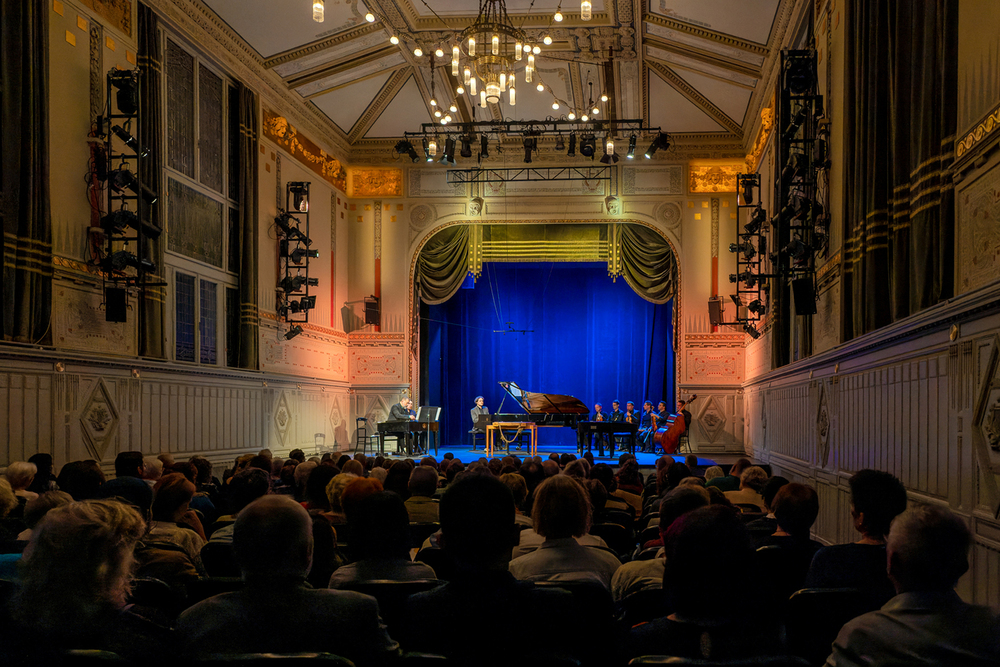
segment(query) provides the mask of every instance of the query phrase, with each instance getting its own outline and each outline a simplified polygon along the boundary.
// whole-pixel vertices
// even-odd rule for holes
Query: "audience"
[[[758,542],[757,561],[763,580],[770,582],[769,595],[771,603],[780,608],[791,594],[802,587],[813,556],[822,545],[817,541],[810,539],[810,530],[818,515],[819,508],[817,492],[806,484],[790,483],[780,488],[773,501],[774,511],[777,527],[774,533]]]
[[[195,564],[200,567],[200,551],[207,539],[202,525],[196,514],[188,508],[196,487],[180,473],[170,473],[162,477],[153,489],[152,516],[153,522],[148,533],[149,538],[156,541],[172,543],[182,548]]]
[[[326,652],[338,654],[362,666],[381,663],[399,653],[398,644],[389,637],[381,621],[376,600],[360,593],[310,588],[304,584],[311,565],[313,544],[310,516],[302,506],[284,495],[268,495],[253,502],[242,511],[236,521],[232,544],[246,584],[242,590],[218,595],[198,603],[183,612],[177,620],[177,632],[186,656],[196,658],[222,654]]]
[[[887,472],[865,469],[852,476],[849,481],[851,492],[851,513],[854,529],[862,536],[858,541],[850,544],[827,546],[816,552],[805,581],[806,587],[837,588],[856,588],[865,591],[873,608],[878,608],[896,594],[886,572],[886,541],[893,519],[906,510],[907,500],[906,490],[899,480]]]
[[[897,594],[879,610],[867,613],[848,622],[837,636],[826,664],[831,667],[860,667],[864,665],[1000,665],[1000,620],[993,610],[963,602],[954,589],[959,579],[969,569],[968,556],[972,536],[964,521],[947,509],[938,506],[922,505],[903,512],[892,523],[886,546],[888,576]]]
[[[727,475],[713,478],[706,482],[706,486],[713,486],[718,488],[723,491],[738,491],[742,474],[745,469],[751,466],[750,460],[746,458],[739,458],[733,465]],[[708,479],[707,470],[706,472],[706,479]]]
[[[408,485],[410,497],[405,500],[405,507],[409,516],[409,522],[416,523],[438,523],[438,503],[433,501],[438,486],[438,474],[436,469],[428,465],[421,465],[414,468],[410,474]]]
[[[735,505],[754,505],[763,513],[767,508],[761,493],[768,479],[768,475],[763,468],[756,466],[747,467],[741,474],[739,490],[733,491],[725,491],[725,496]]]
[[[711,466],[705,470],[704,478],[706,482],[706,487],[708,482],[718,477],[723,477],[724,475],[722,468],[718,466]]]
[[[38,494],[42,494],[48,491],[58,489],[57,480],[54,470],[54,465],[52,456],[47,453],[36,453],[28,458],[28,462],[34,464],[37,469],[33,480],[27,490],[31,491]]]
[[[774,517],[773,508],[774,497],[780,489],[790,481],[782,476],[773,476],[768,479],[761,492],[766,514],[762,517],[754,519],[747,524],[752,540],[756,542],[773,534],[777,529],[777,522]]]
[[[611,579],[621,563],[611,551],[584,546],[575,539],[587,535],[591,510],[588,494],[580,483],[567,475],[560,475],[544,481],[536,491],[532,512],[534,531],[544,539],[537,550],[510,561],[509,570],[517,579],[532,581],[595,581],[610,589]]]
[[[528,487],[525,479],[520,473],[507,473],[500,476],[500,480],[512,493],[515,503],[515,515],[514,519],[516,525],[531,528],[533,525],[532,519],[521,512],[528,495]]]

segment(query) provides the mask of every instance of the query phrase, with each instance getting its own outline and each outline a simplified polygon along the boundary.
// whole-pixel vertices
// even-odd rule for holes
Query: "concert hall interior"
[[[581,454],[592,436],[594,460],[619,468],[620,446],[599,448],[594,405],[665,403],[670,418],[636,447],[643,476],[650,474],[661,452],[726,466],[743,457],[819,494],[812,539],[832,545],[856,540],[849,479],[862,468],[888,471],[904,483],[911,506],[946,506],[967,524],[972,536],[969,570],[956,589],[964,600],[1000,608],[1000,11],[995,0],[931,0],[913,3],[799,0],[535,0],[21,0],[2,4],[2,214],[5,234],[0,347],[0,467],[48,453],[56,466],[93,459],[110,479],[120,452],[208,458],[220,473],[239,457],[268,449],[276,456],[366,453],[413,459],[450,452],[468,465],[491,453],[520,455]],[[479,6],[504,6],[502,41],[467,43]],[[476,422],[475,397],[483,396],[488,415]],[[412,398],[413,420],[399,403]]]

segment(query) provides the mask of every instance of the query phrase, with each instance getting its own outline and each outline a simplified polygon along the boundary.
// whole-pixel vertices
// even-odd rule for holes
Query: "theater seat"
[[[391,634],[394,624],[398,623],[401,618],[406,599],[410,595],[430,590],[445,583],[437,579],[421,579],[406,581],[380,580],[358,581],[347,582],[342,585],[342,589],[355,591],[375,597],[378,602],[379,611]]]
[[[706,660],[685,658],[669,656],[641,656],[631,660],[628,665],[671,665],[696,667],[809,667],[810,663],[797,656],[773,656],[735,660]]]
[[[852,619],[874,609],[864,591],[848,588],[809,588],[796,591],[789,599],[786,607],[785,620],[786,643],[788,652],[802,657],[814,664],[822,664],[831,652],[831,646],[841,628]]]
[[[265,666],[270,667],[299,666],[309,662],[321,663],[325,667],[355,667],[353,662],[343,657],[328,653],[303,653],[287,654],[256,653],[252,654],[244,654],[222,655],[200,660],[193,661],[187,664],[197,667],[239,667],[256,665],[261,667]]]

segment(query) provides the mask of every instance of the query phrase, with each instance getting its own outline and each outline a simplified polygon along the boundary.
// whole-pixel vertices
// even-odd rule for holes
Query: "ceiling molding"
[[[732,119],[713,103],[695,89],[685,80],[666,65],[655,59],[647,58],[647,66],[663,80],[700,108],[714,120],[735,135],[741,138],[743,137],[743,130],[741,125]]]
[[[329,63],[286,79],[287,84],[290,90],[294,90],[305,85],[351,70],[396,53],[397,47],[387,44],[374,47],[348,57],[340,59],[335,63]],[[311,98],[325,93],[329,90],[325,89],[307,96]],[[405,62],[399,66],[405,66]]]
[[[413,73],[408,67],[406,70],[399,69],[393,73],[373,100],[368,106],[365,111],[355,123],[347,137],[352,144],[364,136],[400,91]]]
[[[643,16],[643,22],[656,24],[665,28],[682,32],[690,35],[747,51],[767,58],[769,51],[768,46],[726,34],[699,27],[655,14],[648,13]]]
[[[375,32],[380,32],[383,28],[382,23],[377,22],[371,24],[367,23],[318,41],[277,54],[263,60],[264,66],[269,69],[319,52],[332,47],[349,42]]]
[[[669,52],[694,58],[705,63],[757,79],[761,76],[760,68],[743,63],[703,49],[670,41],[656,35],[644,33],[643,40],[643,45],[661,49]],[[749,89],[754,88],[731,80],[719,79]],[[698,72],[707,76],[718,78],[707,72]]]
[[[785,42],[796,4],[800,3],[807,8],[810,0],[781,0],[776,12],[775,26],[772,30],[768,45],[768,54],[761,69],[760,82],[751,96],[747,112],[748,125],[743,136],[744,146],[744,152],[749,153],[757,133],[757,128],[761,121],[761,111],[769,103],[776,88],[779,74],[778,67],[780,60],[780,51]]]

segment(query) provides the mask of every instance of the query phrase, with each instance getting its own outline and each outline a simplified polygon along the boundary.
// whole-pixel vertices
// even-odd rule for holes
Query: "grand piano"
[[[532,422],[541,427],[563,426],[576,430],[580,422],[586,421],[589,416],[589,409],[583,402],[573,396],[523,391],[515,382],[498,382],[504,390],[515,401],[523,413],[498,413],[490,415],[479,415],[475,427],[485,429],[488,424],[496,422]],[[578,448],[580,443],[578,435]]]

